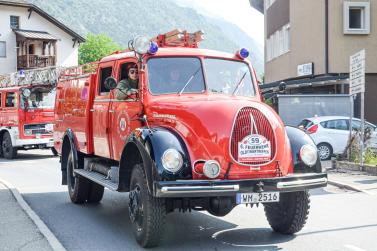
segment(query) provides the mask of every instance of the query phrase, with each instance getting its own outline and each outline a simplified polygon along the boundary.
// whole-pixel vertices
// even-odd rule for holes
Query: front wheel
[[[163,230],[165,225],[166,211],[164,200],[153,197],[148,190],[146,178],[144,170],[140,164],[136,164],[133,169],[131,177],[129,199],[129,216],[131,221],[134,234],[137,241],[144,248],[157,246],[160,242],[161,236],[164,232]]]
[[[308,216],[310,205],[309,193],[306,191],[301,191],[297,192],[282,193],[280,196],[280,201],[273,203],[265,203],[264,206],[265,213],[268,221],[273,230],[276,232],[284,234],[293,234],[301,230],[305,224]]]
[[[10,134],[8,133],[10,132],[6,132],[3,136],[2,145],[1,143],[2,151],[4,158],[8,159],[12,159],[16,158],[17,154],[17,148],[13,147]]]

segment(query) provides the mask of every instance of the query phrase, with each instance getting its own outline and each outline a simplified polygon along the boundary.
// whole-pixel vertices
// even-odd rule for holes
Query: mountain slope
[[[129,40],[138,35],[146,35],[152,37],[160,33],[164,33],[177,28],[185,29],[191,32],[202,30],[205,32],[205,39],[200,45],[201,48],[205,48],[230,52],[234,53],[240,46],[222,32],[222,28],[210,21],[204,16],[197,13],[194,9],[181,7],[172,1],[168,0],[129,0],[125,1],[111,0],[104,1],[102,0],[29,0],[66,25],[84,36],[90,32],[96,34],[102,33],[108,35],[125,48]]]

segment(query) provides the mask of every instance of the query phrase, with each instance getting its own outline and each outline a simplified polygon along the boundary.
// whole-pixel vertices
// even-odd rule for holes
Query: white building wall
[[[11,15],[20,17],[20,29],[27,30],[46,31],[58,39],[57,44],[57,66],[73,66],[78,64],[78,44],[77,42],[73,48],[73,36],[72,36],[35,12],[33,12],[28,20],[29,13],[27,7],[20,7],[0,5],[0,41],[6,41],[6,58],[0,58],[0,74],[5,73],[13,72],[17,70],[17,60],[16,39],[16,35],[10,27],[10,17]]]

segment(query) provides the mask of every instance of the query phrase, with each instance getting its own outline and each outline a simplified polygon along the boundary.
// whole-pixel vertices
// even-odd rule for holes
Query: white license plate
[[[237,193],[236,198],[237,205],[238,204],[247,204],[262,203],[275,202],[279,202],[279,192],[264,192],[260,193]]]

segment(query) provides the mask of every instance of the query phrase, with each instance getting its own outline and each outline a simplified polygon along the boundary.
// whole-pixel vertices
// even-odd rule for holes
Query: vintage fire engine
[[[137,242],[144,247],[156,246],[162,235],[166,214],[175,211],[205,210],[216,216],[225,216],[238,204],[263,204],[267,218],[273,230],[290,235],[300,230],[306,222],[309,208],[309,189],[327,186],[327,175],[321,171],[321,166],[315,144],[303,131],[292,127],[285,127],[277,114],[262,101],[254,70],[247,59],[249,51],[242,49],[233,55],[227,53],[197,48],[203,34],[175,30],[150,40],[144,37],[138,37],[131,41],[129,50],[114,53],[91,65],[63,72],[57,86],[54,139],[56,148],[61,157],[62,184],[68,184],[68,192],[73,203],[98,202],[102,199],[104,188],[120,192],[129,192],[129,215]],[[137,64],[140,84],[137,91],[123,90],[117,87],[119,82],[127,77],[129,66]],[[123,92],[128,98],[121,100],[117,99],[117,92]]]
[[[25,71],[0,76],[0,157],[11,159],[15,158],[19,149],[25,150],[38,148],[41,149],[52,149],[53,153],[58,154],[53,147],[53,130],[54,112],[55,90],[54,86],[57,80],[58,68],[42,68],[38,69]]]

